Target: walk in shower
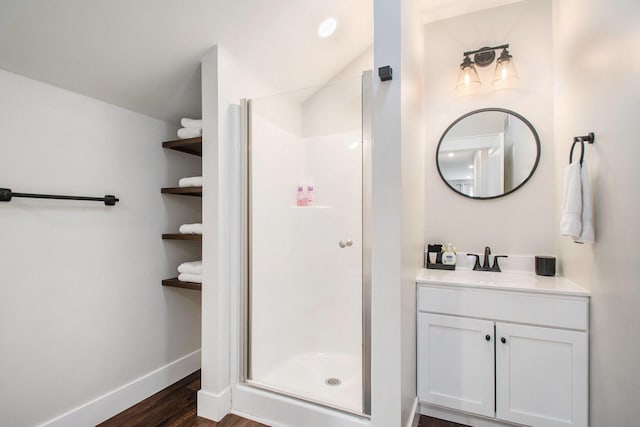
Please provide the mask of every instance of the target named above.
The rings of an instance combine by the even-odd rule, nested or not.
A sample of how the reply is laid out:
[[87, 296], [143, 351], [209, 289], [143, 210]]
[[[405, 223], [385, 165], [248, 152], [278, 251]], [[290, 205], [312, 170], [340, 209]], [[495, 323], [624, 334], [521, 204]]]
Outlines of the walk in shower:
[[369, 317], [369, 261], [367, 239], [368, 188], [370, 163], [367, 123], [363, 124], [363, 105], [367, 105], [369, 72], [363, 78], [345, 80], [310, 89], [247, 101], [246, 177], [247, 181], [247, 278], [244, 292], [244, 311], [243, 380], [251, 386], [355, 414], [366, 414], [370, 412]]

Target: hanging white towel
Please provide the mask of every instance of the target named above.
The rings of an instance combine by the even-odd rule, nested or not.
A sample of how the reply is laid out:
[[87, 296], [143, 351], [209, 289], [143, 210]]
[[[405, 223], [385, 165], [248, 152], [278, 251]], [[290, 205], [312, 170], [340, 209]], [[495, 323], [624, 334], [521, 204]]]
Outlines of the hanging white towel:
[[177, 134], [178, 138], [183, 139], [193, 138], [197, 137], [202, 136], [202, 128], [196, 127], [189, 127], [187, 128], [182, 128], [178, 129]]
[[581, 176], [581, 169], [579, 161], [574, 161], [565, 168], [564, 179], [564, 190], [561, 214], [560, 229], [561, 235], [576, 238], [580, 235], [582, 228], [581, 220], [582, 206]]
[[197, 274], [202, 274], [202, 262], [200, 259], [199, 261], [185, 262], [184, 262], [178, 266], [178, 272], [180, 273]]
[[201, 176], [197, 176], [193, 177], [189, 177], [181, 178], [179, 181], [178, 186], [181, 187], [199, 187], [203, 185], [203, 177]]
[[184, 224], [179, 227], [179, 232], [182, 234], [198, 234], [202, 235], [203, 233], [203, 227], [201, 223], [195, 223], [191, 224]]
[[181, 273], [183, 274], [179, 274], [178, 279], [179, 281], [184, 282], [202, 283], [202, 276], [201, 274], [197, 274]]
[[202, 120], [200, 119], [182, 118], [181, 121], [181, 126], [184, 128], [202, 128]]
[[578, 243], [585, 243], [590, 244], [595, 242], [595, 236], [593, 222], [593, 208], [591, 188], [586, 162], [582, 164], [581, 171], [581, 185], [582, 201], [581, 224], [582, 224], [581, 231], [575, 242]]

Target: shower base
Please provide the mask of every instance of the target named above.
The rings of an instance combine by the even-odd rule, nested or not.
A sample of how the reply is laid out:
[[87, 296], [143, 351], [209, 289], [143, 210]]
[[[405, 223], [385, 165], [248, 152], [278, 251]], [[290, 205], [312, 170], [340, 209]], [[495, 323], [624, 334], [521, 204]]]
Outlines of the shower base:
[[259, 378], [253, 378], [251, 382], [257, 385], [288, 395], [344, 410], [354, 413], [361, 414], [363, 409], [362, 382], [362, 366], [361, 358], [343, 353], [326, 353], [309, 352], [294, 355], [284, 360]]

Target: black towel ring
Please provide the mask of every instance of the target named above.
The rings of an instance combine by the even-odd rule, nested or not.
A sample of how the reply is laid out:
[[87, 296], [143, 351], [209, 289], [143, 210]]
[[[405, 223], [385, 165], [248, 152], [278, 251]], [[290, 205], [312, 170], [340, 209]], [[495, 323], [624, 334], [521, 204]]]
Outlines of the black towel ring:
[[574, 137], [572, 146], [570, 152], [570, 156], [569, 163], [571, 164], [573, 161], [573, 154], [575, 147], [578, 142], [581, 144], [580, 165], [583, 165], [585, 147], [584, 145], [586, 141], [586, 143], [593, 144], [595, 141], [595, 136], [593, 132], [591, 132], [585, 136], [580, 136]]

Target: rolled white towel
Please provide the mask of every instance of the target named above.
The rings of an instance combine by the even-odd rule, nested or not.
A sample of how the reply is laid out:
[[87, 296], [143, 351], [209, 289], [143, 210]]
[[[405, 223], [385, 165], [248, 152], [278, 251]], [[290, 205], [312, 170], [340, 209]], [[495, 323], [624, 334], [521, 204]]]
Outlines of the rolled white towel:
[[575, 240], [576, 243], [584, 243], [591, 244], [595, 242], [595, 235], [593, 221], [593, 209], [592, 196], [588, 170], [586, 162], [582, 164], [581, 173], [582, 206], [581, 218], [582, 226], [580, 235]]
[[192, 127], [188, 127], [190, 128], [180, 128], [177, 132], [177, 134], [178, 138], [183, 139], [195, 138], [196, 137], [202, 136], [202, 128]]
[[202, 235], [203, 233], [203, 227], [201, 223], [195, 223], [191, 224], [184, 224], [179, 227], [179, 232], [182, 234], [198, 234]]
[[202, 261], [200, 260], [198, 261], [184, 262], [178, 266], [178, 272], [180, 273], [197, 274], [202, 274]]
[[574, 239], [581, 235], [582, 225], [582, 221], [581, 217], [582, 209], [581, 167], [579, 161], [574, 161], [565, 168], [563, 195], [563, 201], [561, 211], [560, 231], [562, 236], [572, 236]]
[[199, 187], [203, 185], [203, 177], [201, 176], [197, 176], [193, 177], [189, 177], [181, 178], [179, 181], [178, 186], [181, 187]]
[[182, 273], [178, 275], [178, 280], [182, 282], [202, 283], [202, 275], [200, 274], [196, 274]]
[[181, 126], [184, 128], [202, 128], [202, 120], [200, 119], [182, 118], [181, 121]]

